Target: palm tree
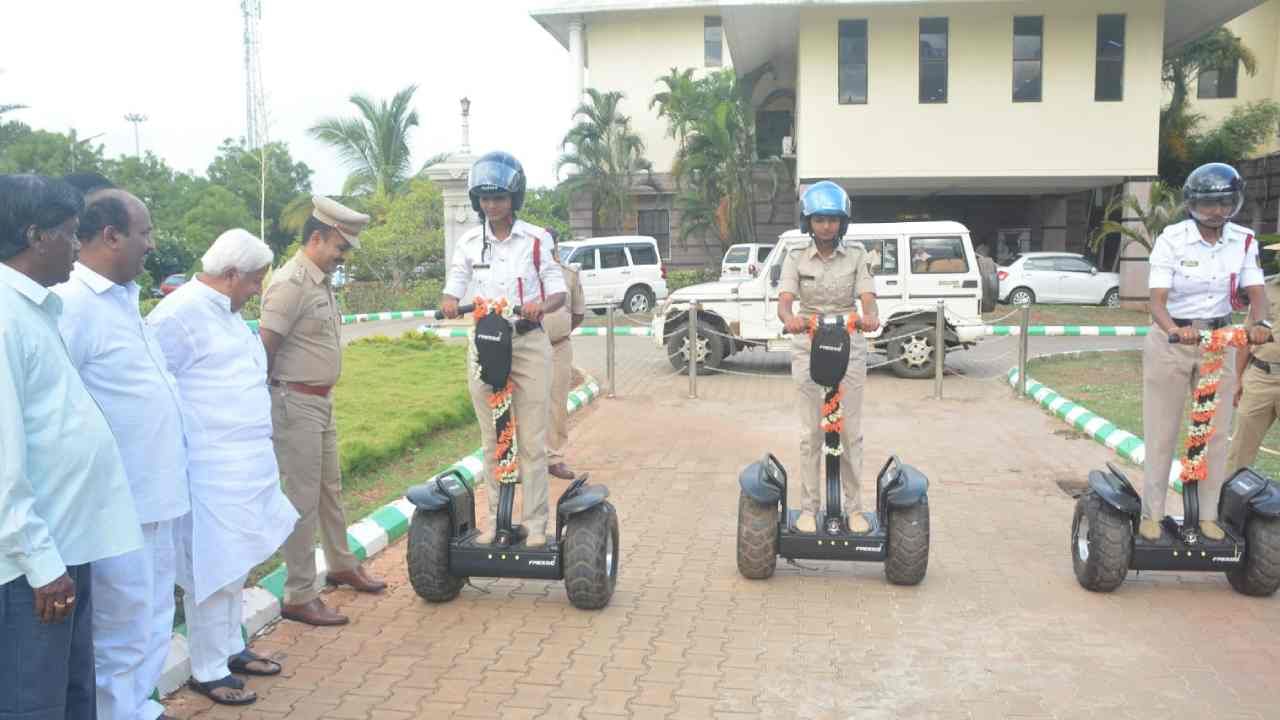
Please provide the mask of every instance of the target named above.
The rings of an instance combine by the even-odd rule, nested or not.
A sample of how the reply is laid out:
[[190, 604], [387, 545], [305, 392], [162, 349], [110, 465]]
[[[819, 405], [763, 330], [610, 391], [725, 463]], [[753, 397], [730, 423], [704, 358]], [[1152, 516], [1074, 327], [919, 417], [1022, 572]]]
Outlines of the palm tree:
[[565, 136], [562, 142], [563, 152], [555, 164], [557, 173], [566, 166], [573, 166], [576, 172], [561, 183], [561, 187], [569, 192], [590, 191], [598, 219], [602, 226], [622, 232], [633, 207], [632, 189], [638, 185], [654, 186], [651, 162], [645, 158], [643, 140], [632, 130], [630, 118], [620, 112], [619, 105], [624, 96], [619, 91], [603, 92], [588, 88], [589, 101], [580, 105], [573, 115], [577, 123]]
[[[1093, 234], [1090, 241], [1091, 249], [1097, 252], [1108, 237], [1114, 234], [1120, 234], [1123, 244], [1136, 243], [1145, 248], [1149, 254], [1153, 248], [1155, 240], [1166, 227], [1182, 220], [1183, 204], [1180, 190], [1159, 181], [1152, 183], [1146, 202], [1132, 195], [1118, 194], [1113, 197], [1104, 210], [1103, 221]], [[1136, 221], [1127, 223], [1111, 218], [1130, 217]]]
[[16, 110], [25, 109], [27, 106], [19, 104], [0, 104], [0, 115]]
[[1203, 115], [1191, 111], [1189, 105], [1190, 83], [1203, 71], [1239, 66], [1251, 77], [1257, 72], [1257, 57], [1240, 38], [1225, 28], [1221, 27], [1191, 42], [1172, 55], [1165, 57], [1162, 66], [1162, 79], [1170, 91], [1170, 104], [1161, 111], [1159, 124], [1160, 174], [1167, 180], [1176, 181], [1189, 172], [1197, 130], [1204, 119]]
[[389, 101], [375, 102], [365, 95], [357, 94], [350, 97], [350, 101], [360, 112], [356, 118], [325, 118], [308, 131], [313, 137], [334, 147], [346, 163], [353, 168], [344, 185], [343, 195], [370, 194], [382, 198], [400, 192], [410, 174], [410, 151], [407, 140], [410, 129], [419, 125], [419, 116], [410, 104], [417, 85], [411, 85], [401, 90]]

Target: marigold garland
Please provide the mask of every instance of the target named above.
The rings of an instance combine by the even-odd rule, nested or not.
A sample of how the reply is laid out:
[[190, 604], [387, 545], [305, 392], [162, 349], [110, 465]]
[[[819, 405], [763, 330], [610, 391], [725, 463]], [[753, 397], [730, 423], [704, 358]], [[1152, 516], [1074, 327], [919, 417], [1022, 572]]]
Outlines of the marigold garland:
[[1215, 433], [1212, 423], [1217, 411], [1216, 395], [1220, 385], [1225, 352], [1228, 347], [1243, 347], [1249, 342], [1245, 329], [1237, 326], [1210, 331], [1201, 331], [1199, 344], [1203, 354], [1199, 370], [1197, 384], [1192, 394], [1191, 423], [1185, 443], [1186, 458], [1183, 462], [1180, 478], [1185, 485], [1195, 483], [1207, 479], [1206, 446]]
[[[826, 433], [843, 433], [843, 408], [842, 403], [843, 393], [842, 386], [838, 385], [828, 391], [822, 409], [821, 429]], [[854, 313], [849, 313], [846, 317], [846, 331], [852, 336], [858, 329], [859, 317]], [[838, 439], [836, 445], [832, 447], [824, 444], [824, 452], [829, 455], [838, 456], [843, 453], [842, 442]], [[819, 324], [818, 315], [809, 317], [807, 332], [811, 338], [816, 334]]]
[[[496, 480], [500, 483], [513, 483], [518, 481], [518, 442], [516, 430], [516, 419], [513, 413], [513, 393], [514, 385], [512, 379], [508, 378], [507, 382], [502, 389], [492, 393], [488, 402], [495, 428], [498, 435], [494, 455]], [[477, 321], [491, 313], [505, 315], [508, 308], [507, 299], [499, 299], [491, 302], [477, 296], [474, 301], [473, 318]], [[479, 379], [481, 372], [478, 357], [478, 353], [474, 353], [472, 372], [474, 378]]]

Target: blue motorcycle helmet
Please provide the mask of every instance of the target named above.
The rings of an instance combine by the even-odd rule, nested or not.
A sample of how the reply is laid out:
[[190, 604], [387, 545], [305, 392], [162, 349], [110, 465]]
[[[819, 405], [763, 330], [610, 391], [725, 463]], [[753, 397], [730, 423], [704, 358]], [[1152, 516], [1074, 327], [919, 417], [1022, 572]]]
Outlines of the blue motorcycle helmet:
[[521, 164], [515, 157], [508, 153], [499, 151], [484, 154], [473, 165], [468, 176], [468, 193], [474, 211], [481, 213], [480, 197], [484, 195], [510, 194], [513, 214], [521, 209], [526, 189], [526, 177]]
[[810, 218], [814, 216], [836, 217], [840, 219], [840, 226], [836, 237], [837, 241], [844, 236], [851, 220], [852, 203], [846, 191], [839, 185], [829, 180], [825, 180], [814, 184], [804, 192], [801, 198], [801, 230], [807, 234], [813, 235]]

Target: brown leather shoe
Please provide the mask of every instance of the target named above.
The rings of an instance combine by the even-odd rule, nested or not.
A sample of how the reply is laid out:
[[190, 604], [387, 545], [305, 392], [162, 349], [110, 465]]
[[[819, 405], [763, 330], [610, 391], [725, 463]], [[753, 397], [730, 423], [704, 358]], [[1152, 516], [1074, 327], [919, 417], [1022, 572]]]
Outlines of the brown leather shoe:
[[387, 586], [386, 582], [368, 575], [362, 566], [358, 566], [352, 570], [330, 573], [326, 577], [326, 583], [333, 585], [348, 585], [359, 592], [376, 593], [383, 591]]
[[559, 462], [548, 466], [548, 473], [557, 478], [567, 480], [571, 480], [576, 477], [573, 471], [570, 470], [564, 462]]
[[343, 625], [349, 622], [348, 617], [327, 607], [318, 597], [306, 603], [291, 605], [283, 605], [281, 614], [283, 618], [315, 626], [326, 626]]

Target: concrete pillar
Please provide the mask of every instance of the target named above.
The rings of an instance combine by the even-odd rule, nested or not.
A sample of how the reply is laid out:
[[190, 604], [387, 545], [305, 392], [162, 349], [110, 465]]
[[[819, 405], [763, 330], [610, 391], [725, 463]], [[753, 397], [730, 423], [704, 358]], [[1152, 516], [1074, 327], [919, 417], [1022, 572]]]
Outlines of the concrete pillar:
[[[1148, 309], [1149, 290], [1148, 286], [1149, 264], [1147, 260], [1150, 252], [1139, 243], [1122, 240], [1119, 269], [1120, 275], [1120, 293], [1122, 306], [1131, 309]], [[1145, 211], [1149, 207], [1151, 187], [1156, 180], [1152, 178], [1133, 178], [1126, 181], [1122, 187], [1122, 193], [1137, 199]], [[1120, 219], [1125, 226], [1135, 226], [1142, 232], [1141, 224], [1138, 218], [1126, 215]], [[1154, 243], [1154, 237], [1149, 240]]]
[[1068, 197], [1061, 195], [1047, 195], [1041, 197], [1040, 208], [1040, 218], [1041, 248], [1046, 251], [1065, 251], [1067, 247], [1067, 232], [1068, 224], [1067, 219]]
[[467, 184], [469, 170], [475, 159], [469, 152], [460, 152], [452, 155], [445, 161], [432, 166], [425, 171], [426, 176], [441, 188], [443, 204], [446, 269], [451, 260], [457, 240], [466, 232], [480, 224], [477, 215], [471, 208]]
[[570, 113], [574, 111], [582, 101], [585, 89], [585, 66], [586, 62], [585, 49], [585, 24], [580, 16], [570, 20], [568, 25], [569, 43], [569, 50], [574, 92]]

